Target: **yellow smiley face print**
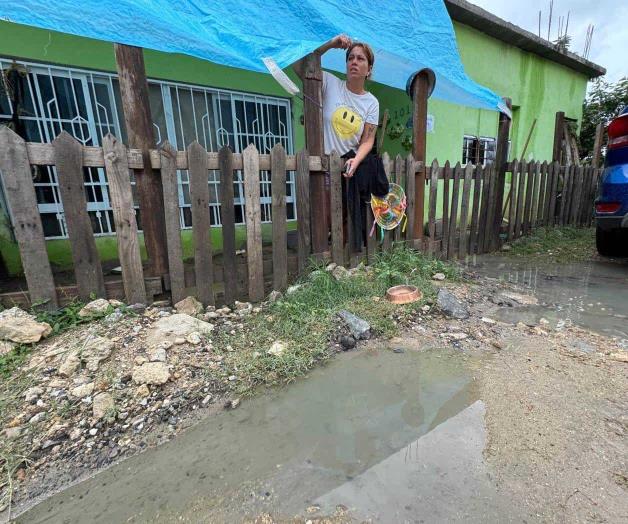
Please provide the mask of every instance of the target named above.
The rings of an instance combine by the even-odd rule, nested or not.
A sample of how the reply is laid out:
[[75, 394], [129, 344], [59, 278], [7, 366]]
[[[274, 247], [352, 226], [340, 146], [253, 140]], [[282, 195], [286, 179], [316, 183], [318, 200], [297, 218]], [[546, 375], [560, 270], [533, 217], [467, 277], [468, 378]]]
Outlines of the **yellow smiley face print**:
[[358, 113], [345, 106], [341, 106], [334, 111], [331, 118], [332, 126], [337, 136], [342, 139], [347, 139], [357, 134], [362, 124], [362, 119]]

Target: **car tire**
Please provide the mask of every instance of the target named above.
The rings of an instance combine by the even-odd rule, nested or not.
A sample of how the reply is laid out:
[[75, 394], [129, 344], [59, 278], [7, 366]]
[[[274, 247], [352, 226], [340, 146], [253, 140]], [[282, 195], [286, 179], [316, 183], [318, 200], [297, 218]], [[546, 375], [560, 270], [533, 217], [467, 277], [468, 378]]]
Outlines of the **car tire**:
[[628, 230], [614, 229], [608, 229], [608, 230], [597, 227], [596, 230], [596, 247], [599, 254], [603, 256], [612, 257], [623, 257], [628, 256]]

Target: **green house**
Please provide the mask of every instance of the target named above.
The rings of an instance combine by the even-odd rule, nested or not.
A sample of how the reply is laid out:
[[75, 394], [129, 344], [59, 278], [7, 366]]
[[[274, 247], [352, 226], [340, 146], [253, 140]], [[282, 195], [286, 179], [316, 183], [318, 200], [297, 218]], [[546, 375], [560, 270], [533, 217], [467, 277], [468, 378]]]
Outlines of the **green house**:
[[[217, 150], [226, 143], [238, 153], [250, 143], [266, 153], [278, 141], [292, 154], [304, 145], [303, 108], [300, 99], [288, 96], [270, 76], [227, 67], [186, 56], [144, 50], [155, 136], [158, 143], [167, 139], [180, 150], [196, 139], [209, 150]], [[85, 145], [100, 145], [103, 136], [110, 132], [126, 140], [112, 43], [104, 42], [0, 21], [0, 124], [14, 117], [7, 76], [16, 79], [22, 102], [19, 113], [29, 141], [50, 142], [63, 128]], [[588, 80], [604, 74], [605, 69], [574, 54], [557, 50], [552, 44], [465, 1], [445, 0], [455, 31], [461, 59], [470, 77], [502, 96], [512, 98], [513, 112], [509, 158], [520, 157], [529, 134], [525, 158], [551, 160], [555, 113], [562, 110], [567, 118], [579, 123]], [[498, 118], [497, 112], [468, 108], [436, 100], [429, 100], [427, 155], [442, 162], [490, 162], [494, 157]], [[52, 262], [62, 268], [71, 262], [65, 224], [54, 169], [46, 167], [35, 172], [37, 199]], [[85, 174], [88, 209], [102, 259], [115, 258], [113, 218], [103, 169], [89, 168]], [[381, 113], [388, 108], [390, 119], [383, 149], [393, 154], [406, 152], [411, 134], [411, 102], [404, 92], [372, 82], [368, 88], [379, 98]], [[20, 272], [19, 256], [11, 235], [10, 220], [0, 183], [0, 248], [9, 273]], [[190, 228], [191, 220], [187, 172], [179, 172], [179, 203], [182, 228]], [[218, 181], [210, 172], [211, 218], [213, 226], [220, 226]], [[262, 220], [270, 221], [270, 178], [262, 180]], [[288, 182], [288, 219], [296, 219], [294, 178]], [[241, 183], [236, 184], [236, 219], [243, 223], [243, 188]]]

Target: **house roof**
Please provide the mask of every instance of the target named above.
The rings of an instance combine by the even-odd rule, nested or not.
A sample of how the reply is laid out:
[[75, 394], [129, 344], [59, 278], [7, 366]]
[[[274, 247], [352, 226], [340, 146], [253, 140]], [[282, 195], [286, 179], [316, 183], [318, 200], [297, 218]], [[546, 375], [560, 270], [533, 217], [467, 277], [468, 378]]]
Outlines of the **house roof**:
[[605, 68], [569, 51], [560, 51], [550, 42], [522, 28], [504, 20], [481, 8], [464, 0], [443, 0], [451, 18], [456, 21], [474, 28], [495, 38], [563, 65], [586, 75], [590, 78], [600, 77], [606, 73]]

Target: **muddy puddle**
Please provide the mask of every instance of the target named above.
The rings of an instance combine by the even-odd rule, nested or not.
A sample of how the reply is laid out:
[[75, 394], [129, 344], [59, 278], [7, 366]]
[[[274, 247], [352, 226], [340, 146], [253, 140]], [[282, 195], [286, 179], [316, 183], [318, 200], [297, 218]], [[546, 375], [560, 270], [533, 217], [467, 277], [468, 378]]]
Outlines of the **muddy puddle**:
[[496, 256], [484, 256], [468, 260], [468, 268], [486, 277], [495, 278], [513, 284], [523, 293], [535, 295], [539, 299], [539, 304], [513, 308], [503, 307], [495, 308], [494, 318], [508, 322], [538, 323], [541, 318], [547, 319], [554, 327], [560, 323], [571, 323], [610, 336], [628, 340], [628, 260], [608, 260], [600, 259], [588, 261], [558, 264], [529, 263]]
[[[479, 360], [461, 353], [440, 349], [395, 353], [387, 348], [371, 349], [344, 355], [295, 384], [244, 402], [239, 408], [207, 419], [168, 443], [127, 460], [40, 503], [19, 517], [17, 522], [153, 522], [157, 521], [234, 522], [265, 512], [287, 516], [306, 513], [306, 507], [318, 504], [324, 512], [342, 504], [354, 509], [360, 518], [377, 518], [378, 511], [390, 516], [416, 515], [419, 503], [423, 515], [441, 511], [486, 512], [487, 505], [481, 501], [496, 498], [481, 464], [484, 445], [483, 405], [478, 399], [472, 372]], [[458, 504], [442, 504], [454, 491], [460, 499]], [[453, 490], [447, 476], [459, 487]], [[416, 495], [405, 497], [409, 489]]]

